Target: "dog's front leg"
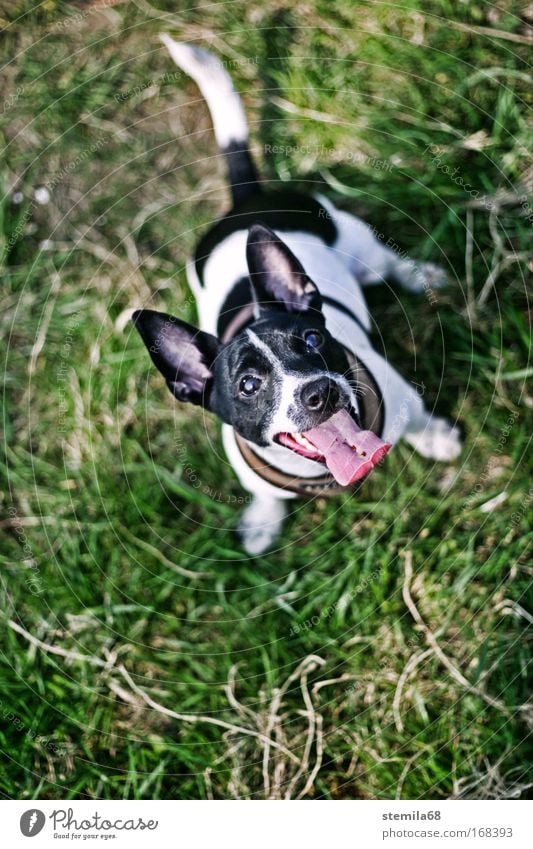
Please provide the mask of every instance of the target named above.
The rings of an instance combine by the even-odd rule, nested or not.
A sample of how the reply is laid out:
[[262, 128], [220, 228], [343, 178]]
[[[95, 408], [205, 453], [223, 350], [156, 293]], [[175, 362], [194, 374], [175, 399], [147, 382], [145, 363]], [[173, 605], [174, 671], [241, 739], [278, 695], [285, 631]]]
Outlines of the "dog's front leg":
[[259, 496], [255, 495], [249, 506], [242, 513], [237, 530], [239, 536], [247, 553], [252, 556], [259, 555], [268, 550], [279, 537], [287, 510], [285, 500], [263, 495]]
[[395, 239], [379, 232], [349, 213], [337, 210], [331, 203], [321, 198], [329, 210], [338, 230], [338, 238], [335, 244], [337, 255], [346, 263], [361, 285], [365, 286], [382, 283], [388, 278], [398, 283], [407, 290], [414, 292], [425, 292], [431, 301], [434, 291], [446, 285], [448, 281], [446, 273], [440, 266], [430, 262], [419, 262], [407, 257]]
[[462, 449], [460, 432], [458, 427], [447, 419], [431, 415], [424, 411], [424, 415], [409, 425], [404, 434], [404, 439], [423, 457], [443, 462], [455, 460], [459, 455]]
[[[396, 442], [401, 437], [423, 457], [443, 462], [455, 460], [461, 452], [461, 437], [459, 427], [447, 419], [433, 415], [426, 409], [420, 394], [395, 373], [389, 371], [388, 378], [388, 404], [391, 414], [386, 433], [387, 441]], [[380, 357], [375, 364], [380, 365], [382, 361]]]
[[237, 528], [237, 532], [247, 553], [252, 556], [262, 554], [272, 546], [280, 534], [287, 511], [286, 502], [294, 497], [292, 494], [271, 485], [260, 478], [245, 461], [237, 445], [233, 428], [226, 424], [222, 428], [223, 441], [226, 454], [243, 488], [250, 493], [252, 499], [241, 515]]

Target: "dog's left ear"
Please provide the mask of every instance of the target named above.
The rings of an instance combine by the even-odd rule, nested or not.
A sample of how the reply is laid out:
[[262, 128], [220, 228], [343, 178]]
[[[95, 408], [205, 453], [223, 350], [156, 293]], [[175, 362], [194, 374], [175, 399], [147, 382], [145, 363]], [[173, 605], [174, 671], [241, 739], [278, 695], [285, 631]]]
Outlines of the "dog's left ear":
[[321, 299], [319, 291], [307, 275], [298, 259], [273, 231], [261, 223], [255, 223], [250, 227], [247, 243], [247, 260], [253, 292], [259, 309], [282, 308], [290, 312], [302, 312], [321, 309]]
[[144, 342], [155, 365], [165, 378], [168, 387], [178, 400], [209, 407], [213, 375], [212, 369], [214, 361], [221, 347], [219, 340], [210, 334], [201, 331], [173, 316], [150, 310], [140, 310], [133, 313], [132, 319]]

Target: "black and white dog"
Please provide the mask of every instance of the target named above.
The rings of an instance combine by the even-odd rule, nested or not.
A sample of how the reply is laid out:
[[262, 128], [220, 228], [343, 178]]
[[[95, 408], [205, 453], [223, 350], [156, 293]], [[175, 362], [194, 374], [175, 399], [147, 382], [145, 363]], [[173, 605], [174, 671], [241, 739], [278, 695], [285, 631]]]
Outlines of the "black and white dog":
[[146, 309], [135, 312], [132, 320], [176, 399], [201, 405], [222, 419], [224, 448], [243, 486], [255, 497], [242, 515], [239, 530], [246, 551], [254, 556], [268, 549], [280, 533], [288, 498], [333, 493], [355, 485], [382, 459], [393, 443], [403, 436], [422, 456], [448, 462], [458, 456], [461, 449], [458, 429], [445, 420], [428, 415], [419, 394], [373, 348], [369, 339], [370, 322], [361, 287], [391, 278], [413, 292], [445, 284], [445, 276], [439, 267], [402, 258], [375, 238], [367, 224], [336, 208], [326, 199], [288, 191], [265, 192], [258, 181], [248, 148], [248, 131], [241, 102], [222, 63], [204, 50], [178, 43], [166, 35], [160, 36], [176, 63], [195, 80], [209, 106], [218, 143], [227, 160], [233, 208], [202, 238], [188, 269], [189, 282], [197, 300], [201, 331], [175, 317]]

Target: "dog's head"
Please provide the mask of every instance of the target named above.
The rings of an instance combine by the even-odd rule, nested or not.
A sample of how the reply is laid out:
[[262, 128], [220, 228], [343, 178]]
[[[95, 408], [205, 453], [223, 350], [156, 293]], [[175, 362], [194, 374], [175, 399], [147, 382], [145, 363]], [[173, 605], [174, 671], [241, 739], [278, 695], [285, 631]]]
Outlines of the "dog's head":
[[250, 229], [247, 246], [247, 257], [256, 319], [226, 344], [172, 316], [148, 310], [134, 312], [133, 320], [145, 343], [154, 363], [166, 379], [168, 387], [178, 400], [198, 404], [215, 413], [247, 440], [259, 446], [281, 445], [309, 459], [326, 464], [339, 483], [348, 484], [365, 475], [390, 447], [369, 431], [361, 430], [358, 414], [357, 389], [348, 381], [349, 366], [344, 349], [328, 332], [322, 311], [320, 293], [290, 249], [266, 226], [256, 223]]

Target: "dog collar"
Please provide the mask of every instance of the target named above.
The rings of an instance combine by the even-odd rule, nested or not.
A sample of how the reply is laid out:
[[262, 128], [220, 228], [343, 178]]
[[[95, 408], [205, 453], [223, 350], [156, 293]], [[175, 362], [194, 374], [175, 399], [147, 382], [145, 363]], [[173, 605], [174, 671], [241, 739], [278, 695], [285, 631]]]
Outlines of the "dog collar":
[[[310, 478], [291, 475], [268, 463], [254, 451], [250, 444], [234, 431], [237, 446], [243, 459], [255, 474], [268, 483], [302, 497], [331, 496], [350, 491], [357, 491], [363, 480], [348, 486], [341, 486], [329, 472], [317, 477]], [[349, 380], [355, 382], [358, 387], [358, 402], [362, 429], [373, 431], [378, 437], [382, 435], [384, 423], [384, 407], [382, 395], [374, 378], [361, 360], [345, 347], [345, 351], [350, 367]]]

